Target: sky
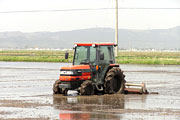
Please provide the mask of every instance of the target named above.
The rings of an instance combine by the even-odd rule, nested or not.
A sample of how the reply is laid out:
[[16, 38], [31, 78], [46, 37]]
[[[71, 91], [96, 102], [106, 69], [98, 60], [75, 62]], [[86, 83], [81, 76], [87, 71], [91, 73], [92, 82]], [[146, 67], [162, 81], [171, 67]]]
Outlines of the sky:
[[[115, 8], [115, 0], [0, 0], [0, 32], [9, 31], [34, 32], [45, 31], [49, 31], [53, 32], [58, 31], [69, 31], [79, 29], [93, 28], [106, 27], [111, 28], [115, 28], [115, 10], [113, 9], [103, 10], [105, 9], [97, 10], [76, 10], [79, 9], [85, 9], [108, 8]], [[166, 29], [178, 26], [180, 26], [180, 9], [119, 9], [119, 15], [118, 13], [119, 21], [119, 29]], [[119, 8], [180, 8], [180, 0], [119, 0], [118, 3]], [[36, 10], [64, 10], [66, 11], [46, 12], [22, 12], [12, 13], [9, 11], [32, 11]], [[11, 13], [2, 13], [4, 12], [9, 12]]]

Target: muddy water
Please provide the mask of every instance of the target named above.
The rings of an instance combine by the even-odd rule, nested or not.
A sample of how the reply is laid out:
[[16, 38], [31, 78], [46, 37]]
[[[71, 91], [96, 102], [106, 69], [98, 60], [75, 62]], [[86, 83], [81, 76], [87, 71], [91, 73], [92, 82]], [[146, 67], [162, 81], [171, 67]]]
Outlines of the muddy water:
[[116, 120], [161, 120], [179, 120], [180, 116], [180, 66], [160, 66], [138, 65], [121, 65], [121, 69], [123, 69], [126, 76], [126, 81], [133, 83], [140, 83], [144, 82], [150, 92], [159, 92], [159, 94], [143, 95], [115, 95], [87, 96], [66, 97], [61, 95], [52, 95], [52, 86], [55, 80], [58, 79], [59, 73], [59, 68], [62, 66], [66, 66], [69, 64], [63, 63], [44, 63], [22, 62], [0, 62], [0, 119], [44, 119], [56, 119], [79, 120], [109, 119]]

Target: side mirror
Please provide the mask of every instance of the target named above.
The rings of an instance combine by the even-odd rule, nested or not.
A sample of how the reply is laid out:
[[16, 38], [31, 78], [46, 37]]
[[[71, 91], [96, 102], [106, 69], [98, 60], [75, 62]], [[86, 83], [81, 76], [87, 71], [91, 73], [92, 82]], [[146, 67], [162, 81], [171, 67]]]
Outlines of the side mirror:
[[69, 54], [67, 50], [65, 54], [65, 59], [68, 59]]
[[104, 53], [100, 53], [100, 60], [104, 60]]

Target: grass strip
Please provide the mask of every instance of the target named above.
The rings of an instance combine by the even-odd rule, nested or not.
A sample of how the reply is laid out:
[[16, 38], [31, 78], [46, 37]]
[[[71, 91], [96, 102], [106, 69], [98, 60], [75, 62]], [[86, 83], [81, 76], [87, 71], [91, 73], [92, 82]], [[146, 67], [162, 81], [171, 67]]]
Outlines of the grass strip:
[[[116, 58], [116, 62], [120, 64], [140, 64], [159, 65], [180, 65], [180, 52], [141, 52], [123, 51], [119, 51], [118, 55]], [[73, 51], [69, 51], [69, 60], [64, 59], [65, 51], [46, 50], [2, 50], [4, 51], [0, 51], [0, 61], [14, 61], [33, 62], [66, 62], [71, 61], [72, 63], [73, 57]]]

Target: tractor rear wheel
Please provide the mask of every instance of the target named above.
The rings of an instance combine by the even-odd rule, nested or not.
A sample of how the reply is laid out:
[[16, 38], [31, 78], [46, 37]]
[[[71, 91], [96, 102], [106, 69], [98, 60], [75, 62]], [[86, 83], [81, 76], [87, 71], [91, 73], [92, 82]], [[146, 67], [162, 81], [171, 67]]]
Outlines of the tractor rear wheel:
[[115, 68], [111, 68], [107, 73], [105, 79], [104, 88], [105, 86], [105, 93], [110, 94], [112, 94], [117, 93], [122, 94], [124, 93], [125, 81], [125, 76], [121, 70], [122, 69], [118, 68], [114, 67]]
[[94, 86], [93, 86], [91, 81], [87, 80], [85, 81], [81, 84], [80, 91], [80, 95], [93, 95], [94, 93]]
[[61, 81], [60, 80], [56, 80], [54, 84], [53, 85], [53, 94], [61, 94], [62, 92], [60, 88], [59, 89], [59, 84], [61, 84]]

